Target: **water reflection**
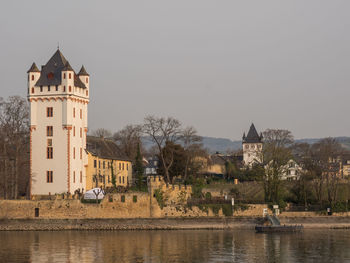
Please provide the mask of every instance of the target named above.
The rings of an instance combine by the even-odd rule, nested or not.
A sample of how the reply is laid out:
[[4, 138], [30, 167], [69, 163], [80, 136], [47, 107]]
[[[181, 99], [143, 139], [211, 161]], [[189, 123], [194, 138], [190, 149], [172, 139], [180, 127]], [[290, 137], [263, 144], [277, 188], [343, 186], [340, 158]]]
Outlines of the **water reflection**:
[[220, 231], [202, 230], [198, 231], [87, 231], [83, 232], [75, 231], [51, 232], [42, 231], [34, 232], [0, 232], [0, 262], [153, 262], [278, 262], [350, 262], [350, 230], [307, 230], [303, 233], [281, 234], [257, 234], [253, 231], [244, 230]]

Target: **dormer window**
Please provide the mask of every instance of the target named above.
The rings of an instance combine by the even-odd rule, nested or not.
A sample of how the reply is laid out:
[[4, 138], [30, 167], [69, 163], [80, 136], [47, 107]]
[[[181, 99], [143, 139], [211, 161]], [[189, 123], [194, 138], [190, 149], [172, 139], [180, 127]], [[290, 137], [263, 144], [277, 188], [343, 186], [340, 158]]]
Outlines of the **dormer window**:
[[50, 80], [51, 80], [55, 77], [54, 76], [53, 72], [51, 72], [47, 74], [47, 78]]

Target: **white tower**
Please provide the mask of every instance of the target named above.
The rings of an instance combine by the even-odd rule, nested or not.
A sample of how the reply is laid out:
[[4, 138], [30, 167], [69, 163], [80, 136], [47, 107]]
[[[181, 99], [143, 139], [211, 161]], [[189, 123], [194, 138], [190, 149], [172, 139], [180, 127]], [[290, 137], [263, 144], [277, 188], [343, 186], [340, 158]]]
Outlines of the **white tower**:
[[31, 195], [45, 195], [59, 193], [74, 193], [75, 190], [83, 191], [86, 184], [86, 175], [87, 155], [85, 151], [86, 145], [87, 121], [87, 108], [89, 101], [89, 75], [83, 67], [77, 76], [69, 63], [58, 49], [47, 63], [39, 70], [34, 63], [28, 71], [28, 99], [30, 103], [30, 151]]
[[244, 165], [251, 167], [254, 163], [261, 163], [262, 161], [262, 154], [263, 140], [262, 142], [263, 137], [261, 133], [260, 132], [260, 136], [259, 136], [253, 123], [252, 123], [250, 127], [249, 131], [247, 135], [243, 134], [242, 142], [243, 150], [243, 157]]

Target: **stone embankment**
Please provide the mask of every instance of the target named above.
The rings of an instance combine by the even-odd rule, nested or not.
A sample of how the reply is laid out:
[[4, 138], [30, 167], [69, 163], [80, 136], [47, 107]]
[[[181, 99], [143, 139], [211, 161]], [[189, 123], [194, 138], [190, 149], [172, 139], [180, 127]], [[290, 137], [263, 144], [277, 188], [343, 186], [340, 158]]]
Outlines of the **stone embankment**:
[[[0, 231], [29, 231], [44, 230], [48, 231], [67, 230], [174, 230], [205, 229], [254, 229], [255, 225], [263, 222], [262, 217], [204, 217], [200, 218], [150, 218], [106, 219], [0, 219]], [[340, 216], [318, 216], [316, 217], [281, 217], [281, 224], [302, 224], [305, 229], [313, 229], [317, 228], [330, 229], [350, 229], [350, 217]]]

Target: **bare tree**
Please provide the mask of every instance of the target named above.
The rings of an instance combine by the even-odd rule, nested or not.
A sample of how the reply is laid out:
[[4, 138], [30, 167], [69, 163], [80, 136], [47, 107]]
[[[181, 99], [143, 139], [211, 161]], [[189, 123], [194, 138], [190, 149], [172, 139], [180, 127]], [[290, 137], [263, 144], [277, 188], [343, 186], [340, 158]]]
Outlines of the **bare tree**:
[[25, 185], [27, 186], [29, 181], [29, 153], [28, 149], [29, 143], [29, 109], [27, 101], [25, 99], [18, 96], [12, 96], [14, 97], [9, 97], [7, 101], [0, 99], [0, 119], [1, 147], [2, 153], [0, 157], [2, 161], [1, 170], [3, 194], [4, 194], [4, 198], [17, 198], [19, 194], [19, 187]]
[[142, 126], [140, 125], [128, 125], [113, 135], [113, 139], [114, 141], [128, 158], [133, 159], [131, 160], [135, 159], [137, 152], [138, 146], [139, 144], [142, 149], [141, 134], [142, 136]]
[[199, 143], [203, 140], [202, 139], [201, 137], [197, 135], [197, 130], [193, 127], [186, 127], [182, 132], [180, 136], [180, 138], [183, 143], [184, 151], [185, 151], [186, 159], [184, 173], [183, 178], [184, 182], [187, 179], [189, 166], [191, 159], [195, 157], [196, 152], [198, 152], [200, 145]]
[[143, 128], [143, 132], [155, 143], [158, 149], [158, 154], [161, 160], [163, 167], [165, 176], [167, 181], [170, 182], [169, 169], [173, 163], [174, 153], [171, 151], [167, 151], [167, 156], [162, 150], [167, 142], [176, 142], [179, 138], [181, 134], [181, 124], [178, 120], [171, 117], [166, 118], [160, 117], [151, 116], [147, 116], [144, 120]]
[[291, 158], [291, 151], [288, 147], [293, 143], [293, 137], [290, 131], [286, 130], [274, 129], [268, 129], [263, 133], [264, 137], [264, 141], [263, 158], [265, 164], [266, 170], [263, 182], [264, 182], [265, 199], [268, 201], [278, 202], [280, 198], [280, 191], [281, 181], [280, 177], [285, 171], [283, 170], [286, 164]]
[[108, 138], [112, 137], [112, 133], [108, 130], [103, 128], [101, 128], [94, 130], [92, 133], [93, 136], [104, 138]]
[[316, 195], [318, 199], [320, 204], [322, 204], [324, 186], [326, 189], [328, 201], [332, 208], [337, 199], [338, 188], [340, 179], [339, 168], [340, 162], [341, 157], [343, 153], [341, 146], [334, 138], [325, 138], [311, 146], [311, 151], [309, 165], [309, 169], [313, 176], [313, 182], [315, 189]]

